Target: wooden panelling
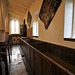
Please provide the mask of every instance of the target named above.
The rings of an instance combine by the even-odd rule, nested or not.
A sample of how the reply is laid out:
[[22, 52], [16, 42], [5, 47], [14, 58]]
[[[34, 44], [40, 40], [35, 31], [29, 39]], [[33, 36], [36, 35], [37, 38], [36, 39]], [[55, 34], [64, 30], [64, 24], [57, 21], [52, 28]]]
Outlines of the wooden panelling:
[[[10, 55], [9, 50], [10, 52], [9, 47], [9, 46], [7, 42], [0, 42], [0, 51], [1, 53], [0, 58], [1, 56], [0, 62], [1, 60], [0, 65], [2, 69], [2, 71], [5, 70], [5, 75], [9, 75], [9, 71], [10, 67], [9, 68], [10, 62]], [[2, 66], [2, 62], [4, 62], [5, 68]], [[1, 72], [0, 74], [1, 75]]]
[[30, 67], [31, 65], [30, 66], [31, 61], [31, 51], [29, 46], [28, 48], [28, 62]]
[[68, 75], [68, 74], [58, 67], [57, 66], [57, 70], [56, 75]]
[[41, 63], [42, 65], [41, 60], [41, 58], [39, 53], [35, 52], [35, 62], [36, 64], [35, 73], [36, 71], [35, 75], [42, 75], [42, 70], [41, 65], [42, 67]]
[[20, 45], [24, 55], [26, 58], [28, 63], [33, 75], [70, 75], [75, 74], [75, 68], [74, 63], [75, 65], [74, 61], [75, 63], [75, 53], [74, 49], [72, 49], [56, 45], [55, 45], [41, 41], [36, 40], [27, 38], [23, 38], [23, 40], [21, 37], [20, 41]]
[[42, 65], [41, 63], [42, 67], [42, 75], [50, 75], [48, 74], [53, 75], [52, 73], [54, 69], [52, 69], [52, 63], [47, 62], [46, 60], [42, 59]]
[[5, 41], [8, 41], [9, 37], [9, 32], [5, 32]]
[[32, 28], [33, 27], [27, 29], [27, 37], [32, 37], [30, 38], [34, 37], [32, 35]]
[[35, 52], [32, 48], [31, 51], [31, 70], [33, 74], [34, 75], [35, 75]]

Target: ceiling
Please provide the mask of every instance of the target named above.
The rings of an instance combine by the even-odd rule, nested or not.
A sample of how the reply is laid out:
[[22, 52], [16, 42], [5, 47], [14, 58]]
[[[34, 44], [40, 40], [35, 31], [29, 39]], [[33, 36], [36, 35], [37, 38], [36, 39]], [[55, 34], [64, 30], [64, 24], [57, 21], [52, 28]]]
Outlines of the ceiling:
[[34, 0], [7, 0], [7, 7], [8, 13], [9, 15], [21, 18], [23, 18], [26, 12], [29, 8], [31, 4]]

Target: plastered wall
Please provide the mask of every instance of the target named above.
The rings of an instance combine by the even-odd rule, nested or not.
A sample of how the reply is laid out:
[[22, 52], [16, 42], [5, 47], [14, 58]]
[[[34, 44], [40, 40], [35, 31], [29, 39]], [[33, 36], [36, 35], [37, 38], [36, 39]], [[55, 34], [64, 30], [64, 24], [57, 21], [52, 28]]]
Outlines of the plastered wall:
[[5, 40], [5, 26], [6, 14], [7, 11], [6, 6], [6, 0], [0, 0], [0, 42], [4, 42]]
[[[75, 42], [68, 41], [64, 41], [64, 17], [65, 13], [64, 15], [65, 11], [65, 0], [62, 0], [62, 2], [59, 8], [56, 13], [56, 14], [53, 19], [47, 30], [44, 28], [44, 26], [43, 22], [39, 19], [38, 18], [39, 26], [39, 36], [40, 37], [36, 38], [33, 39], [37, 39], [48, 42], [55, 44], [60, 45], [71, 48], [74, 48], [75, 50]], [[30, 12], [33, 17], [33, 14], [37, 11], [38, 11], [38, 15], [42, 4], [42, 1], [44, 0], [35, 0], [31, 5], [29, 9]], [[24, 18], [26, 19], [26, 25], [27, 23], [27, 12]], [[33, 19], [32, 17], [32, 21], [33, 23]], [[31, 26], [32, 28], [32, 24], [31, 22]]]

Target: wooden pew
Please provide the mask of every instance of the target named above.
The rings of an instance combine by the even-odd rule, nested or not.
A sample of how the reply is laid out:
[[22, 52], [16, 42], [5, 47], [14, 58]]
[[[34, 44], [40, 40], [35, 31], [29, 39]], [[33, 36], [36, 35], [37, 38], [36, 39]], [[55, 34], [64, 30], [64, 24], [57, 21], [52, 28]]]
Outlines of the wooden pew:
[[9, 47], [7, 42], [0, 42], [1, 55], [2, 60], [5, 64], [5, 67], [6, 75], [9, 75], [8, 68], [8, 61], [9, 63], [8, 59], [11, 59], [6, 57], [9, 55]]
[[0, 51], [0, 74], [2, 75], [1, 63], [1, 48]]
[[20, 38], [20, 44], [21, 50], [20, 48], [21, 52], [21, 55], [22, 53], [23, 59], [25, 64], [29, 75], [75, 75], [75, 49], [73, 49], [57, 45], [41, 41], [35, 40], [36, 39], [31, 39], [27, 38], [29, 39], [23, 38], [24, 39]]

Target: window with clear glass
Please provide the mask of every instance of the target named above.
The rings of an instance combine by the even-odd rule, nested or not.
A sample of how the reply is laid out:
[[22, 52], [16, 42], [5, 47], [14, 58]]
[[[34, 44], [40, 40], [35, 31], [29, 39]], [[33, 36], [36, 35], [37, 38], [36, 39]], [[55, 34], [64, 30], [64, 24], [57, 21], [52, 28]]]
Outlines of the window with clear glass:
[[75, 0], [65, 0], [65, 17], [64, 30], [64, 38], [72, 38], [70, 39], [75, 38]]
[[37, 22], [33, 22], [33, 36], [38, 36], [38, 20]]
[[35, 14], [34, 12], [33, 19], [33, 37], [36, 36], [38, 36], [38, 18], [37, 14], [39, 12], [36, 12]]
[[17, 20], [12, 20], [10, 24], [11, 28], [10, 27], [11, 33], [12, 34], [19, 34], [19, 21]]
[[75, 0], [73, 0], [73, 25], [72, 29], [73, 35], [72, 35], [74, 39], [75, 37]]

